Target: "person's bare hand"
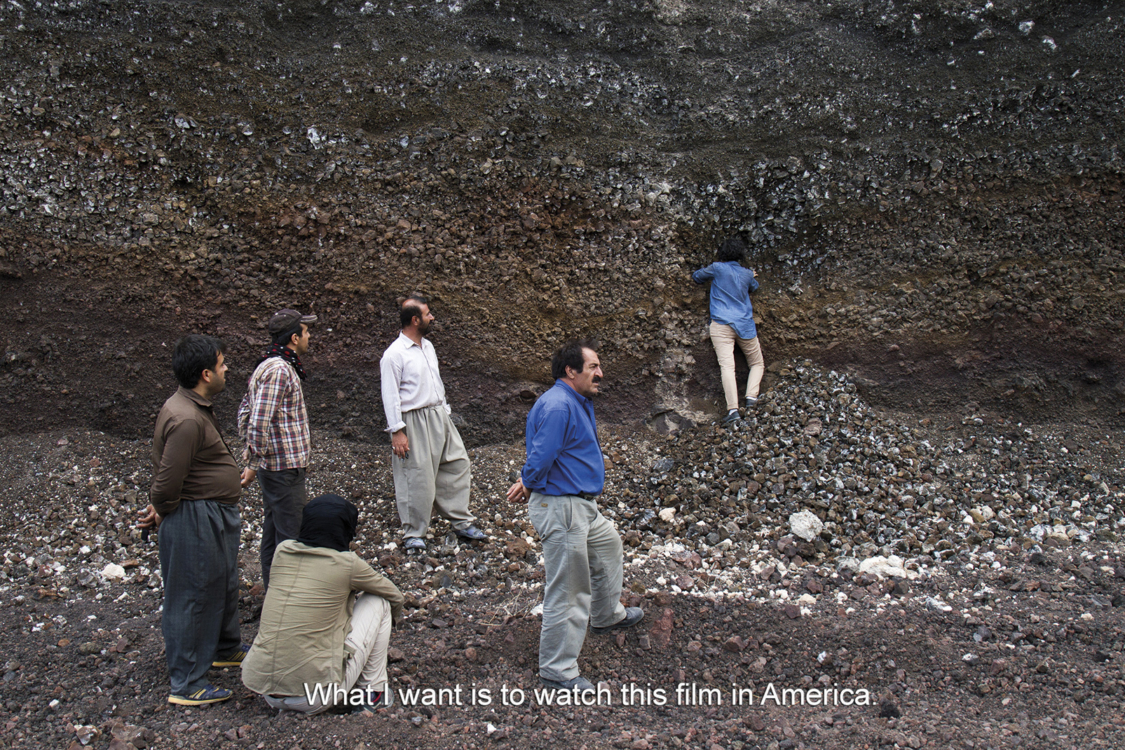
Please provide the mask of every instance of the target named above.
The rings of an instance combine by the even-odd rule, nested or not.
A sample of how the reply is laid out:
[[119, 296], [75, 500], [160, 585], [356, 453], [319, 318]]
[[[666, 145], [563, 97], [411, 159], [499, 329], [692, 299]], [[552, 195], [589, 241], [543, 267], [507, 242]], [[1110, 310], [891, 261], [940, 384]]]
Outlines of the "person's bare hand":
[[240, 481], [240, 487], [245, 488], [251, 484], [256, 477], [257, 470], [247, 467], [242, 471]]
[[530, 490], [523, 485], [521, 477], [507, 490], [507, 499], [513, 503], [527, 503], [530, 497]]
[[137, 524], [138, 528], [143, 529], [158, 529], [163, 519], [161, 515], [157, 513], [153, 505], [149, 504], [142, 513]]
[[391, 434], [392, 451], [394, 455], [402, 459], [406, 459], [409, 451], [409, 443], [408, 438], [404, 429], [395, 432]]

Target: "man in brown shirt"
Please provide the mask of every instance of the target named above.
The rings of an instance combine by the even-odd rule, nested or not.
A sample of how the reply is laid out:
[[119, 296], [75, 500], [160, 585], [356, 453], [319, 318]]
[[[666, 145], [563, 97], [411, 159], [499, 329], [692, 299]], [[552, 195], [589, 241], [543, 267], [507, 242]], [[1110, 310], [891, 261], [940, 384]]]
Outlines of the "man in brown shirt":
[[225, 388], [225, 346], [218, 338], [191, 334], [176, 342], [171, 363], [180, 388], [166, 401], [157, 418], [153, 444], [153, 480], [150, 491], [150, 503], [139, 524], [142, 529], [157, 527], [164, 598], [162, 625], [171, 689], [169, 703], [192, 706], [230, 699], [232, 691], [215, 687], [205, 678], [209, 667], [240, 665], [249, 647], [241, 643], [238, 619], [238, 570], [240, 471], [220, 432], [210, 400]]

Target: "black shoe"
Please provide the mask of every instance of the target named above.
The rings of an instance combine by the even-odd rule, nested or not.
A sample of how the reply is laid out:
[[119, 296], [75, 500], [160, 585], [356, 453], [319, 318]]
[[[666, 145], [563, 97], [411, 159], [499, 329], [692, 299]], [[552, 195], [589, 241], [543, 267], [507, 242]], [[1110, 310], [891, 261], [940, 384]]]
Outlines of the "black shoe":
[[606, 627], [592, 627], [591, 629], [594, 634], [604, 634], [615, 630], [622, 629], [634, 626], [642, 620], [644, 616], [643, 610], [638, 607], [630, 607], [626, 609], [625, 616], [618, 622]]
[[740, 416], [737, 410], [731, 410], [721, 419], [720, 424], [724, 426], [728, 426], [740, 420]]
[[474, 526], [471, 525], [463, 529], [454, 529], [454, 533], [461, 539], [472, 541], [483, 541], [488, 539], [488, 535], [487, 535]]
[[540, 683], [546, 687], [570, 691], [577, 687], [579, 692], [596, 691], [596, 687], [588, 680], [581, 676], [564, 681], [557, 681], [549, 680], [540, 676]]

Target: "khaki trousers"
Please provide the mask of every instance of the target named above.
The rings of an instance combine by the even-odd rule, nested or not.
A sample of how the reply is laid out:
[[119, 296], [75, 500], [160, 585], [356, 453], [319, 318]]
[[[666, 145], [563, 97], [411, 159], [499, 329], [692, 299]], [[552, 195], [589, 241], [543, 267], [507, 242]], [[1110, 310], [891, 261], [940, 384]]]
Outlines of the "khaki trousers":
[[[346, 658], [343, 680], [340, 687], [345, 690], [370, 687], [374, 691], [379, 692], [388, 689], [387, 672], [387, 655], [392, 622], [390, 605], [382, 597], [370, 594], [360, 594], [356, 600], [351, 622], [351, 630], [345, 641], [345, 652], [352, 651]], [[315, 701], [310, 703], [306, 696], [280, 697], [265, 695], [264, 699], [272, 708], [316, 715], [327, 710], [334, 704]]]
[[406, 459], [391, 456], [397, 507], [403, 529], [403, 538], [422, 537], [427, 533], [434, 508], [457, 529], [467, 528], [475, 519], [468, 509], [471, 479], [470, 460], [459, 433], [442, 406], [434, 406], [409, 411], [402, 415], [410, 449]]
[[719, 364], [726, 403], [727, 411], [738, 409], [739, 403], [735, 367], [734, 348], [736, 343], [745, 355], [750, 370], [746, 392], [747, 397], [757, 397], [765, 368], [758, 337], [750, 339], [741, 339], [729, 325], [712, 322], [709, 328], [709, 333]]
[[627, 616], [620, 600], [623, 576], [622, 542], [613, 524], [600, 514], [595, 499], [572, 495], [552, 496], [532, 491], [528, 506], [529, 517], [542, 543], [545, 574], [544, 600], [539, 654], [540, 676], [553, 681], [567, 681], [580, 675], [577, 660], [583, 645], [588, 623], [596, 627], [608, 627]]

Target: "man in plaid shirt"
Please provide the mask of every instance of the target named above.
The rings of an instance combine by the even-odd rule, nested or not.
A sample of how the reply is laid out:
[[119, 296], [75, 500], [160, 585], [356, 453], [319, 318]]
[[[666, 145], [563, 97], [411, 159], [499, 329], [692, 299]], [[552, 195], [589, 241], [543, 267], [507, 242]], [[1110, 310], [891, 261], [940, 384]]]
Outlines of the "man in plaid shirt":
[[238, 411], [239, 434], [246, 444], [248, 468], [242, 472], [242, 486], [246, 486], [257, 477], [261, 489], [264, 509], [260, 555], [264, 587], [268, 589], [270, 570], [277, 545], [298, 535], [304, 508], [308, 501], [305, 480], [311, 445], [310, 434], [302, 387], [306, 375], [300, 360], [309, 348], [309, 325], [317, 320], [317, 315], [304, 315], [292, 309], [283, 309], [273, 315], [268, 325], [273, 344], [250, 378], [247, 391]]

